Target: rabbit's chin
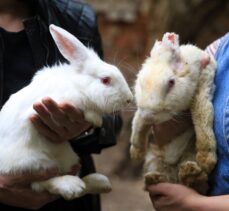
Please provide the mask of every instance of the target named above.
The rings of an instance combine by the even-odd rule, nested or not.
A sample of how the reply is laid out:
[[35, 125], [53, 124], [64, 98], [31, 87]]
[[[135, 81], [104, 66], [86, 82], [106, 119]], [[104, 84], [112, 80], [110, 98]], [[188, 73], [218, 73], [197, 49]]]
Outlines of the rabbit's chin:
[[141, 109], [140, 112], [141, 117], [145, 122], [155, 124], [160, 124], [167, 121], [171, 120], [173, 117], [175, 115], [169, 112], [153, 112], [149, 110], [143, 109]]

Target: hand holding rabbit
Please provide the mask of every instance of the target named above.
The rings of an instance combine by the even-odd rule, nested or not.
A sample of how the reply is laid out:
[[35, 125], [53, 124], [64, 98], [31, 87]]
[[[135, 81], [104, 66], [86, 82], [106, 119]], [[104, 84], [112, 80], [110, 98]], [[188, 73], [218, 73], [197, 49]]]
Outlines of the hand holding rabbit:
[[55, 143], [61, 143], [69, 140], [75, 138], [91, 127], [92, 127], [91, 123], [87, 122], [84, 118], [82, 111], [67, 102], [57, 103], [50, 98], [46, 97], [40, 102], [34, 104], [33, 107], [36, 110], [37, 114], [32, 115], [30, 118], [36, 128], [42, 135], [46, 137], [51, 141]]
[[30, 186], [30, 184], [34, 181], [40, 181], [48, 179], [58, 175], [58, 169], [49, 169], [45, 171], [38, 171], [35, 173], [23, 173], [23, 175], [19, 174], [20, 175], [1, 175], [0, 178], [1, 183], [0, 192], [0, 198], [4, 203], [5, 204], [12, 206], [30, 209], [37, 209], [48, 203], [53, 201], [57, 199], [59, 197], [50, 194], [46, 192], [38, 193], [32, 190]]

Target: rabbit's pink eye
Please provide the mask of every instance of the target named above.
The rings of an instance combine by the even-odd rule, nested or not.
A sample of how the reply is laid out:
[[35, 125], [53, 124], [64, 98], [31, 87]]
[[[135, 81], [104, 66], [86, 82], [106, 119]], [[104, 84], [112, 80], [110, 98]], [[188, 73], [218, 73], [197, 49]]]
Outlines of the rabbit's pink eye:
[[111, 81], [111, 78], [109, 77], [103, 77], [102, 79], [101, 77], [101, 82], [106, 85], [109, 85]]

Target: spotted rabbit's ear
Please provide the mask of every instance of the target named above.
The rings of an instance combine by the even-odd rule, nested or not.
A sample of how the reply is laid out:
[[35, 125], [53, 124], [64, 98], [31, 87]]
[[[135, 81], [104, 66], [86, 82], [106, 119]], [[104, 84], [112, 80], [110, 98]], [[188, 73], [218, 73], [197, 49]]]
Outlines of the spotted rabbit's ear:
[[74, 36], [62, 28], [59, 27], [52, 24], [49, 27], [50, 32], [59, 50], [64, 57], [71, 63], [81, 64], [87, 57], [88, 49]]
[[201, 59], [201, 69], [205, 69], [207, 65], [211, 62], [211, 59], [209, 54], [205, 52], [205, 53]]
[[168, 32], [163, 35], [162, 41], [156, 41], [151, 51], [151, 57], [154, 53], [155, 52], [157, 54], [163, 54], [163, 52], [167, 52], [171, 51], [173, 54], [175, 53], [179, 54], [179, 39], [179, 35], [178, 35], [174, 33], [170, 33]]
[[163, 36], [162, 41], [156, 41], [152, 49], [150, 54], [152, 58], [154, 58], [153, 57], [158, 59], [161, 61], [166, 62], [169, 64], [171, 64], [177, 66], [177, 63], [180, 63], [181, 59], [180, 52], [179, 40], [179, 36], [177, 34], [173, 33], [165, 33]]
[[160, 51], [161, 46], [162, 48], [161, 43], [163, 42], [156, 40], [152, 49], [151, 50], [150, 55], [153, 56], [156, 51], [156, 54], [159, 49]]
[[178, 35], [174, 33], [168, 32], [164, 34], [162, 39], [162, 43], [163, 43], [171, 48], [175, 48], [179, 47], [179, 35]]

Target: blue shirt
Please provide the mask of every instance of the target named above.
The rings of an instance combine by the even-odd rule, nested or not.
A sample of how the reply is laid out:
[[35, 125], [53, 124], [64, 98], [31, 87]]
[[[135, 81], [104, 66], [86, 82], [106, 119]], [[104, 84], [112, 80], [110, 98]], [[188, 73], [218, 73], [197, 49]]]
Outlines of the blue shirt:
[[214, 130], [216, 138], [217, 144], [217, 155], [218, 159], [217, 164], [215, 168], [210, 176], [210, 190], [209, 195], [220, 195], [229, 194], [229, 33], [223, 37], [221, 41], [218, 49], [216, 53], [217, 69], [215, 79], [216, 88], [213, 100], [214, 112]]

